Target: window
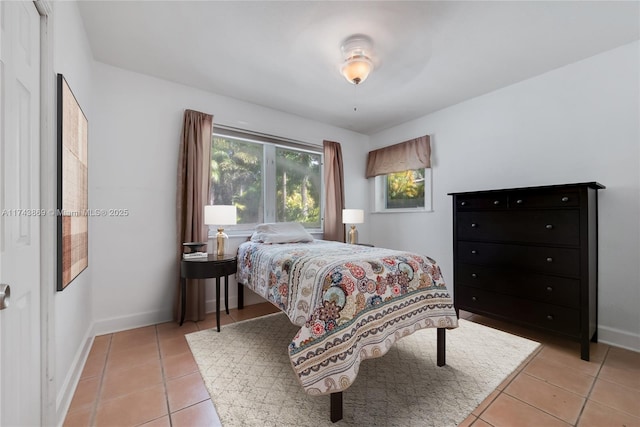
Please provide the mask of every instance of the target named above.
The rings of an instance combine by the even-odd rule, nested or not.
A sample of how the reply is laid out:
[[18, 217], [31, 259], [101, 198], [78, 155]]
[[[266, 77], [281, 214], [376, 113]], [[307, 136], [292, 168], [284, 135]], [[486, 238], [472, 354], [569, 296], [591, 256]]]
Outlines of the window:
[[376, 176], [375, 179], [375, 212], [395, 212], [428, 211], [432, 211], [431, 194], [431, 168], [416, 169]]
[[366, 178], [374, 178], [374, 212], [399, 212], [432, 211], [432, 201], [431, 180], [432, 176], [430, 156], [431, 151], [429, 134], [420, 137], [377, 149], [369, 152], [367, 157]]
[[251, 231], [256, 224], [266, 222], [299, 222], [310, 231], [321, 232], [322, 182], [322, 155], [320, 147], [308, 147], [298, 143], [235, 131], [217, 130], [213, 133], [211, 155], [211, 179], [209, 204], [233, 204], [237, 206], [238, 217], [236, 226], [226, 226], [225, 230], [232, 232]]

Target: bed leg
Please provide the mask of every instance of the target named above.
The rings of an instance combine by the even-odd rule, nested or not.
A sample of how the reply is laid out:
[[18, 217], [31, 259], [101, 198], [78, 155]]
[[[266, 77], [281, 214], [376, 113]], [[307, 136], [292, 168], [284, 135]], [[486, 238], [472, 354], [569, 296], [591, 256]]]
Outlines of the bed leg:
[[244, 307], [244, 286], [241, 282], [237, 284], [238, 288], [238, 293], [237, 308], [239, 309], [243, 309]]
[[445, 334], [446, 328], [437, 328], [437, 366], [444, 366], [446, 363], [446, 343]]
[[342, 419], [343, 417], [343, 397], [342, 392], [336, 392], [330, 394], [330, 420], [334, 423]]

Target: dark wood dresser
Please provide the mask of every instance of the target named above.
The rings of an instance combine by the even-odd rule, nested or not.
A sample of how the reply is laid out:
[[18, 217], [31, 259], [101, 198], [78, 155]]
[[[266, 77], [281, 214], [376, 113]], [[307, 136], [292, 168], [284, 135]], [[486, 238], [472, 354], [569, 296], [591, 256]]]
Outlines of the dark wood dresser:
[[581, 358], [589, 361], [589, 340], [597, 341], [597, 190], [606, 188], [597, 182], [457, 193], [448, 193], [453, 196], [454, 278], [454, 303], [456, 308], [551, 332], [578, 341], [581, 347]]

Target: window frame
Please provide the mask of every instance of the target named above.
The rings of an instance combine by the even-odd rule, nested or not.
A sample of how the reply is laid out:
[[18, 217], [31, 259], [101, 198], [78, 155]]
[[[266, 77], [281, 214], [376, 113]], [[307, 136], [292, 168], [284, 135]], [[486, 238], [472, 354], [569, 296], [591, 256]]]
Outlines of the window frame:
[[[322, 234], [324, 229], [324, 205], [325, 201], [324, 186], [324, 155], [322, 146], [282, 137], [253, 132], [241, 129], [218, 125], [214, 125], [211, 143], [212, 150], [214, 138], [222, 138], [233, 139], [255, 144], [263, 145], [263, 157], [261, 166], [263, 207], [263, 219], [266, 224], [276, 222], [277, 174], [276, 152], [278, 148], [301, 152], [311, 153], [320, 157], [320, 192], [320, 223], [318, 228], [304, 228], [311, 234]], [[240, 224], [224, 227], [226, 233], [230, 236], [250, 236], [257, 224]], [[208, 234], [209, 238], [215, 237], [217, 230], [217, 226], [209, 226]]]
[[388, 174], [379, 175], [374, 177], [374, 200], [373, 213], [400, 213], [423, 212], [433, 212], [432, 176], [432, 168], [424, 168], [424, 179], [425, 183], [424, 188], [424, 207], [408, 208], [387, 208], [387, 178]]

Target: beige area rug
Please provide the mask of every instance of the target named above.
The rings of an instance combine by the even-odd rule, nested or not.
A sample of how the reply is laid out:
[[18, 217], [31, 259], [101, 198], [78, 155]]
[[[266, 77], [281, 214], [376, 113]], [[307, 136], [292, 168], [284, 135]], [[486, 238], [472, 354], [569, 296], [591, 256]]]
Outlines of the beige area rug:
[[188, 334], [187, 340], [221, 421], [224, 427], [247, 426], [432, 426], [436, 427], [457, 426], [512, 372], [540, 345], [535, 342], [461, 319], [459, 328], [447, 331], [446, 355], [448, 364], [441, 368], [436, 366], [436, 329], [420, 330], [396, 343], [384, 357], [364, 361], [353, 385], [343, 393], [344, 419], [333, 425], [329, 419], [329, 396], [308, 396], [303, 390], [293, 372], [287, 353], [287, 346], [299, 328], [291, 324], [285, 315], [280, 313], [223, 327], [220, 334], [213, 329]]

